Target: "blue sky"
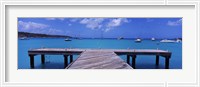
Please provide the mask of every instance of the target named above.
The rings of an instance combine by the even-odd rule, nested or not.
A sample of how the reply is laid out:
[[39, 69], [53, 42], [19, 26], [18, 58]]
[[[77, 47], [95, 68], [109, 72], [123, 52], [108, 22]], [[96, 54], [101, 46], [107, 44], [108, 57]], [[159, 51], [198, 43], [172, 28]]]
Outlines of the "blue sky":
[[104, 37], [105, 38], [115, 38], [119, 37], [130, 38], [153, 38], [151, 37], [160, 38], [181, 38], [182, 36], [182, 18], [18, 18], [18, 31], [24, 32], [39, 33], [45, 34], [60, 35], [66, 35], [74, 37], [98, 38]]

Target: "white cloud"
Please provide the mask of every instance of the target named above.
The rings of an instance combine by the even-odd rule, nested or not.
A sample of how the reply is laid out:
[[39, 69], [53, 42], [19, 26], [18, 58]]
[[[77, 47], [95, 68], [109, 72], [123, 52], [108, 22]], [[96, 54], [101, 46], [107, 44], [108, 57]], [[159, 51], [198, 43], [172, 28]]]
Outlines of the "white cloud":
[[71, 21], [69, 22], [80, 22], [78, 23], [82, 24], [86, 26], [86, 28], [94, 30], [95, 29], [100, 29], [104, 31], [105, 32], [107, 32], [113, 29], [116, 29], [114, 28], [120, 26], [124, 23], [129, 23], [130, 21], [126, 18], [117, 18], [113, 19], [107, 18], [82, 18], [84, 19], [78, 18], [73, 18], [69, 20]]
[[46, 20], [56, 20], [56, 18], [46, 18]]
[[103, 18], [84, 18], [86, 19], [82, 19], [80, 22], [81, 24], [85, 24], [87, 28], [94, 29], [99, 29], [103, 26], [102, 23], [104, 20]]
[[153, 19], [149, 18], [148, 19], [147, 17], [146, 22], [150, 22], [155, 21]]
[[66, 19], [64, 18], [56, 18], [59, 20], [64, 21]]
[[45, 24], [33, 22], [28, 21], [30, 22], [28, 22], [18, 21], [18, 24], [21, 30], [25, 30], [34, 29], [43, 29], [48, 27], [50, 26]]
[[107, 26], [108, 27], [115, 27], [119, 26], [123, 23], [125, 22], [126, 23], [129, 21], [125, 18], [118, 18], [116, 19], [111, 19]]
[[27, 32], [36, 33], [48, 34], [52, 34], [56, 35], [59, 34], [63, 34], [62, 30], [54, 29], [52, 28], [48, 25], [40, 23], [32, 22], [29, 21], [29, 22], [18, 21], [18, 25], [19, 31]]
[[49, 30], [43, 32], [43, 33], [55, 35], [60, 34], [62, 34], [62, 31], [57, 29], [49, 28], [51, 29], [47, 29]]
[[110, 19], [110, 20], [106, 27], [105, 32], [107, 32], [115, 28], [116, 27], [117, 27], [123, 24], [124, 23], [129, 23], [130, 21], [128, 19], [124, 18], [117, 18], [115, 19]]
[[167, 25], [172, 26], [178, 26], [182, 24], [182, 19], [180, 19], [176, 21], [169, 21], [168, 20]]
[[68, 21], [72, 22], [76, 22], [82, 19], [78, 18], [72, 18]]
[[46, 18], [46, 20], [59, 20], [64, 21], [66, 19], [64, 18]]

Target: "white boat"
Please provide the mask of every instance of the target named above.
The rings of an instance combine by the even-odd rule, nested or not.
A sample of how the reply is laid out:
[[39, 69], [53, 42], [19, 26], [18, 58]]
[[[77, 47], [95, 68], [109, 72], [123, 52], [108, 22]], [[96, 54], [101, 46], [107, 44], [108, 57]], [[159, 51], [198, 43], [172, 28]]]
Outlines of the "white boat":
[[138, 38], [134, 41], [136, 42], [140, 42], [143, 41], [139, 38]]
[[21, 37], [20, 40], [29, 40], [29, 38], [25, 37]]
[[68, 38], [66, 38], [65, 41], [72, 41]]
[[182, 42], [182, 40], [178, 39], [177, 38], [176, 42]]
[[155, 41], [155, 38], [151, 38], [152, 41]]
[[161, 40], [160, 42], [165, 43], [173, 43], [178, 42], [174, 40], [170, 40], [164, 39], [165, 40]]

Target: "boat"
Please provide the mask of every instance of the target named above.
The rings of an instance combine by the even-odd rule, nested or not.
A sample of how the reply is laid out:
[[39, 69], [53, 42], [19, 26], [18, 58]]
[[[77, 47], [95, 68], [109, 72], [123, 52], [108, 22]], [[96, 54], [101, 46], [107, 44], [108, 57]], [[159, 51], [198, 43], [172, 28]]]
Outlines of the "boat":
[[170, 40], [164, 39], [165, 40], [161, 40], [160, 42], [165, 43], [173, 43], [178, 42], [174, 40]]
[[151, 38], [152, 41], [155, 41], [155, 38]]
[[72, 41], [68, 38], [66, 38], [65, 41]]
[[183, 41], [181, 39], [178, 39], [175, 41], [179, 43]]
[[25, 37], [21, 37], [20, 40], [29, 40], [29, 38]]
[[116, 38], [119, 40], [124, 39], [123, 37], [118, 37], [120, 38]]
[[143, 41], [139, 38], [138, 38], [134, 41], [136, 42], [140, 42]]

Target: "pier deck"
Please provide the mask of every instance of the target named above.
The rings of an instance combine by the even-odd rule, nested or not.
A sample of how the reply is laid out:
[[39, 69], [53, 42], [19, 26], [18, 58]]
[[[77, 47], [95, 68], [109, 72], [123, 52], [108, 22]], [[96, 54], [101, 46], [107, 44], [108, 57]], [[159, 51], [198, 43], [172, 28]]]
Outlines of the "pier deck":
[[[137, 68], [135, 67], [136, 63], [136, 56], [139, 55], [155, 55], [156, 57], [156, 65], [159, 65], [159, 56], [161, 56], [165, 58], [165, 68], [168, 69], [169, 67], [169, 60], [171, 56], [171, 52], [166, 51], [162, 50], [146, 49], [74, 49], [56, 48], [42, 48], [38, 49], [32, 49], [28, 51], [28, 53], [30, 57], [30, 64], [31, 68], [34, 68], [34, 56], [39, 55], [41, 55], [41, 60], [43, 65], [45, 62], [45, 55], [63, 55], [64, 57], [64, 67], [68, 69], [128, 69]], [[127, 63], [121, 59], [120, 58], [118, 55], [127, 55]], [[79, 56], [74, 62], [73, 60], [73, 55], [79, 55]], [[130, 65], [130, 58], [132, 58], [132, 67], [128, 65], [129, 63]], [[68, 66], [68, 57], [69, 56], [70, 63]]]
[[112, 51], [103, 51], [99, 50], [101, 51], [85, 51], [79, 56], [77, 60], [67, 67], [69, 69], [132, 69], [132, 67], [130, 66], [124, 61], [116, 54]]

